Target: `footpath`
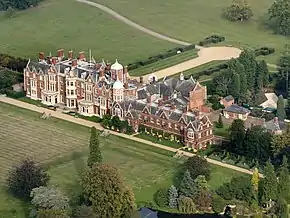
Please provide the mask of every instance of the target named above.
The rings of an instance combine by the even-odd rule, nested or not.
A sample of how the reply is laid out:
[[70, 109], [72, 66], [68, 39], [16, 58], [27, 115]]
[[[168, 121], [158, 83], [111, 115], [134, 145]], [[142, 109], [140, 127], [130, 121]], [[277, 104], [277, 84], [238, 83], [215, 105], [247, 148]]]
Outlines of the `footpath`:
[[[10, 98], [4, 96], [0, 96], [0, 102], [1, 102], [13, 105], [19, 107], [34, 111], [40, 113], [47, 112], [45, 113], [50, 113], [52, 117], [53, 117], [64, 120], [81, 125], [89, 127], [95, 126], [98, 130], [104, 130], [104, 128], [98, 123], [91, 122], [80, 118], [76, 118], [70, 115], [65, 114], [60, 111], [54, 111], [40, 107], [27, 103]], [[110, 132], [110, 134], [138, 142], [146, 144], [162, 149], [176, 153], [178, 149], [173, 148], [155, 143], [139, 138], [133, 136], [115, 132], [109, 130], [105, 130]], [[237, 171], [248, 174], [252, 174], [252, 171], [225, 163], [218, 161], [212, 159], [206, 158], [209, 163]], [[191, 157], [197, 155], [195, 154], [191, 153], [184, 151], [183, 150], [183, 154], [188, 157]], [[262, 173], [260, 176], [263, 177]]]

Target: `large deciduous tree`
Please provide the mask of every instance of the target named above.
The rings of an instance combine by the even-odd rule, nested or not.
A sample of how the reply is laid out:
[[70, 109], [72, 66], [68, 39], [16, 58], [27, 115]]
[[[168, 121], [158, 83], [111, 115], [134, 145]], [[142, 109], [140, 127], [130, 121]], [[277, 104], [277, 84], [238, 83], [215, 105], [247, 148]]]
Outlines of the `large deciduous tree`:
[[181, 196], [178, 200], [178, 209], [181, 213], [188, 214], [192, 214], [196, 212], [196, 207], [193, 201], [190, 197]]
[[272, 139], [271, 145], [273, 154], [276, 156], [276, 155], [280, 154], [281, 151], [290, 145], [290, 134], [288, 133], [284, 133], [279, 135], [274, 135]]
[[233, 121], [229, 129], [230, 139], [230, 144], [229, 151], [239, 154], [242, 154], [244, 150], [243, 143], [243, 142], [245, 138], [245, 125], [243, 120], [237, 119]]
[[102, 161], [102, 156], [100, 148], [99, 134], [97, 132], [95, 127], [92, 127], [91, 129], [91, 133], [89, 145], [89, 152], [88, 161], [87, 163], [89, 167], [91, 167], [96, 163], [101, 163]]
[[104, 164], [94, 164], [91, 168], [87, 168], [82, 178], [82, 184], [84, 191], [88, 196], [93, 208], [95, 213], [99, 215], [100, 217], [109, 218], [113, 217], [117, 218], [121, 218], [130, 216], [133, 212], [135, 208], [134, 201], [134, 195], [132, 190], [126, 186], [123, 180], [118, 171], [115, 167]]
[[[30, 195], [32, 198], [31, 203], [33, 207], [31, 214], [32, 217], [59, 217], [68, 218], [69, 216], [70, 210], [69, 203], [69, 199], [61, 193], [59, 189], [52, 187], [44, 187], [40, 186], [42, 187], [35, 188], [31, 191], [31, 195]], [[53, 215], [57, 215], [58, 216], [53, 216]]]
[[7, 183], [8, 183], [8, 190], [15, 196], [20, 198], [24, 198], [26, 199], [30, 197], [30, 193], [32, 189], [40, 186], [44, 186], [48, 183], [49, 179], [49, 175], [46, 173], [42, 167], [36, 165], [35, 162], [29, 159], [26, 159], [22, 161], [22, 163], [18, 166], [17, 166], [10, 172]]
[[210, 178], [210, 174], [211, 170], [210, 171], [210, 166], [205, 158], [198, 156], [194, 156], [189, 158], [188, 158], [186, 162], [184, 164], [184, 168], [190, 172], [191, 178], [195, 180], [199, 175], [204, 175], [207, 180], [211, 179]]
[[253, 12], [250, 6], [246, 0], [233, 0], [232, 4], [226, 9], [225, 14], [227, 18], [231, 21], [240, 21], [242, 22], [248, 20], [253, 16]]
[[276, 0], [278, 1], [274, 1], [272, 5], [269, 9], [268, 11], [269, 15], [269, 19], [274, 22], [273, 23], [272, 25], [273, 27], [275, 32], [279, 34], [286, 35], [290, 35], [290, 12], [289, 14], [290, 8], [290, 0]]
[[36, 6], [41, 0], [24, 0], [26, 1], [20, 0], [0, 0], [0, 11], [3, 10], [5, 10], [6, 11], [9, 7], [14, 8], [18, 10], [23, 10], [28, 8], [32, 6]]

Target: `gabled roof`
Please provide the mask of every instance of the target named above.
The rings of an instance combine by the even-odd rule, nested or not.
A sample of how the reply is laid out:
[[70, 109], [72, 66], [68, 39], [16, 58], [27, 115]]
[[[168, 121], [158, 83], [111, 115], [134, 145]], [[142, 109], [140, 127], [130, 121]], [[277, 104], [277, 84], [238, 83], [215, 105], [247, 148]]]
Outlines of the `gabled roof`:
[[251, 112], [247, 109], [241, 106], [233, 104], [233, 105], [230, 106], [225, 109], [225, 111], [235, 113], [242, 114], [246, 114]]

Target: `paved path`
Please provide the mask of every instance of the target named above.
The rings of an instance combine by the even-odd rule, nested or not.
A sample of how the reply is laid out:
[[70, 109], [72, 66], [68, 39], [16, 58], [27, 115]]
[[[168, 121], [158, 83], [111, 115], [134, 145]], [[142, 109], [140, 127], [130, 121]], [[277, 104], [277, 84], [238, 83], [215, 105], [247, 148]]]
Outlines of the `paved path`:
[[[2, 96], [0, 96], [0, 102], [2, 102], [6, 103], [37, 112], [42, 113], [44, 112], [49, 113], [54, 117], [74, 123], [89, 127], [95, 126], [97, 129], [102, 130], [104, 129], [100, 124], [92, 122], [83, 119], [72, 117], [74, 116], [64, 114], [60, 111], [54, 111], [40, 107], [20, 101], [6, 97]], [[111, 134], [131, 140], [142, 143], [146, 144], [162, 149], [173, 152], [177, 152], [177, 149], [158, 144], [139, 138], [124, 134], [113, 132], [115, 131], [109, 131]], [[211, 159], [206, 158], [208, 162], [219, 166], [224, 167], [244, 173], [248, 174], [252, 174], [252, 172], [246, 169], [235, 166]], [[183, 151], [184, 155], [188, 157], [194, 156], [195, 154]]]

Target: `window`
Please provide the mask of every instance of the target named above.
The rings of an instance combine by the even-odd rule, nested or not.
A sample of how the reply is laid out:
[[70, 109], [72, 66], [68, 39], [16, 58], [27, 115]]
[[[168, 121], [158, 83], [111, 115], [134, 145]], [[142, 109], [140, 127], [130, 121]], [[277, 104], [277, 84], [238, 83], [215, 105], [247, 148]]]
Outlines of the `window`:
[[73, 95], [74, 95], [74, 90], [70, 90], [70, 94]]
[[70, 82], [70, 86], [74, 86], [74, 82]]
[[160, 124], [160, 122], [158, 118], [156, 121], [156, 122], [159, 126]]
[[68, 82], [67, 80], [66, 85], [69, 86], [69, 81]]
[[83, 112], [85, 112], [85, 108], [83, 106], [82, 110], [83, 108]]
[[84, 88], [84, 84], [82, 82], [81, 84], [81, 88]]
[[199, 140], [201, 137], [201, 133], [199, 133], [198, 136]]
[[171, 128], [171, 123], [168, 123], [168, 127]]
[[194, 138], [194, 133], [193, 129], [189, 128], [188, 130], [188, 134], [187, 134], [189, 138]]
[[209, 134], [209, 131], [206, 131], [206, 136], [210, 135]]
[[212, 134], [212, 130], [211, 129], [209, 134], [211, 135]]
[[69, 89], [67, 89], [67, 95], [69, 95]]
[[154, 123], [154, 119], [152, 118], [150, 118], [150, 122], [153, 123]]
[[71, 100], [71, 107], [74, 107], [74, 100]]

